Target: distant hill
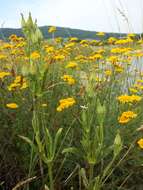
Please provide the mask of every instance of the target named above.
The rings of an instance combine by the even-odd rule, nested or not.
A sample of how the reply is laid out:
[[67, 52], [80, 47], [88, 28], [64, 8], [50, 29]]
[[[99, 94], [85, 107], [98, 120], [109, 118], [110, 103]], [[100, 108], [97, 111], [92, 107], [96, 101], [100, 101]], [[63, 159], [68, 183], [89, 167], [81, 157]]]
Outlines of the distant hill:
[[[78, 29], [74, 29], [61, 27], [57, 27], [57, 30], [54, 35], [56, 37], [60, 37], [58, 36], [65, 38], [72, 37], [76, 37], [80, 39], [99, 39], [98, 35], [97, 37], [96, 34], [98, 32], [92, 31], [82, 30]], [[19, 36], [23, 36], [22, 32], [20, 28], [19, 29], [11, 28], [0, 28], [0, 39], [7, 39], [11, 34], [15, 34]], [[48, 30], [49, 26], [42, 26], [38, 28], [42, 29], [41, 30], [43, 34], [45, 39], [47, 39], [51, 38], [52, 35], [48, 33]], [[106, 33], [105, 37], [103, 38], [107, 38], [111, 36], [117, 37], [121, 37], [125, 35], [126, 34], [112, 33]]]

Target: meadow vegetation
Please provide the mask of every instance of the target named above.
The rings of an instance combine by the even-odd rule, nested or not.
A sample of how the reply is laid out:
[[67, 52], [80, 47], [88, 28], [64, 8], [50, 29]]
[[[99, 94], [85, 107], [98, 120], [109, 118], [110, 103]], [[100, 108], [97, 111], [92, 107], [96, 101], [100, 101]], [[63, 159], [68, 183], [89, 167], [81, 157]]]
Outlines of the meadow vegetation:
[[55, 38], [56, 27], [50, 27], [49, 32], [51, 36], [51, 40], [44, 40], [42, 34], [37, 25], [36, 21], [33, 21], [30, 14], [26, 21], [22, 14], [22, 30], [25, 37], [19, 37], [14, 34], [9, 37], [9, 41], [0, 40], [0, 118], [0, 188], [4, 190], [15, 190], [19, 189], [30, 190], [70, 190], [136, 190], [142, 189], [143, 179], [143, 172], [142, 168], [143, 160], [143, 63], [143, 40], [134, 34], [129, 34], [124, 38], [119, 38], [111, 37], [105, 40], [103, 32], [97, 33], [99, 40], [80, 40], [75, 37], [71, 37], [65, 40], [59, 36]]

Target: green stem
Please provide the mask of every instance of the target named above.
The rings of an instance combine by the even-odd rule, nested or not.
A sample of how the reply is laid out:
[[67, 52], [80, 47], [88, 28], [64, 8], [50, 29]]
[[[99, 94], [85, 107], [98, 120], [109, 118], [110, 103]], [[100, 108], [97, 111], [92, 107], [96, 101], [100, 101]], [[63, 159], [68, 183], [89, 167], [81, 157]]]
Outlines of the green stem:
[[50, 163], [48, 164], [48, 168], [49, 180], [50, 186], [50, 190], [54, 190], [53, 176], [52, 169], [52, 164]]
[[92, 189], [92, 185], [93, 181], [92, 183], [93, 179], [93, 175], [94, 169], [94, 164], [90, 164], [89, 167], [89, 184], [90, 188], [88, 189]]

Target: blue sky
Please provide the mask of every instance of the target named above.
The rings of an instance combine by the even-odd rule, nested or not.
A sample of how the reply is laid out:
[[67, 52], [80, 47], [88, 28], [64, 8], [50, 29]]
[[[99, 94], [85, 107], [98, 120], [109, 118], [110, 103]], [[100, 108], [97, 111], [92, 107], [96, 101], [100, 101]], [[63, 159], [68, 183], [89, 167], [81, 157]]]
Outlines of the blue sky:
[[[68, 27], [89, 30], [103, 31], [110, 32], [143, 32], [143, 12], [140, 10], [143, 10], [143, 0], [0, 0], [0, 25], [4, 27], [20, 27], [20, 12], [27, 16], [29, 11], [32, 13], [33, 17], [37, 18], [39, 26], [46, 25], [52, 25]], [[118, 12], [124, 12], [126, 19]], [[126, 22], [128, 18], [128, 23]]]

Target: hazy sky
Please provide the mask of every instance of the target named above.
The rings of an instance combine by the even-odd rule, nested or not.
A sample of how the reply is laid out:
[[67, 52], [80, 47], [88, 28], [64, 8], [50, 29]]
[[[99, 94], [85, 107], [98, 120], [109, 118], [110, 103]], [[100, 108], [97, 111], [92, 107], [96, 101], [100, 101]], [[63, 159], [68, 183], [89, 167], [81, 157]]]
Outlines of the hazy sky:
[[[22, 12], [27, 17], [29, 10], [35, 19], [36, 17], [38, 21], [38, 25], [42, 26], [43, 25], [52, 25], [68, 27], [81, 29], [98, 31], [115, 32], [143, 32], [143, 0], [0, 0], [0, 25], [4, 27], [20, 27], [20, 13]], [[120, 14], [124, 13], [125, 17]]]

